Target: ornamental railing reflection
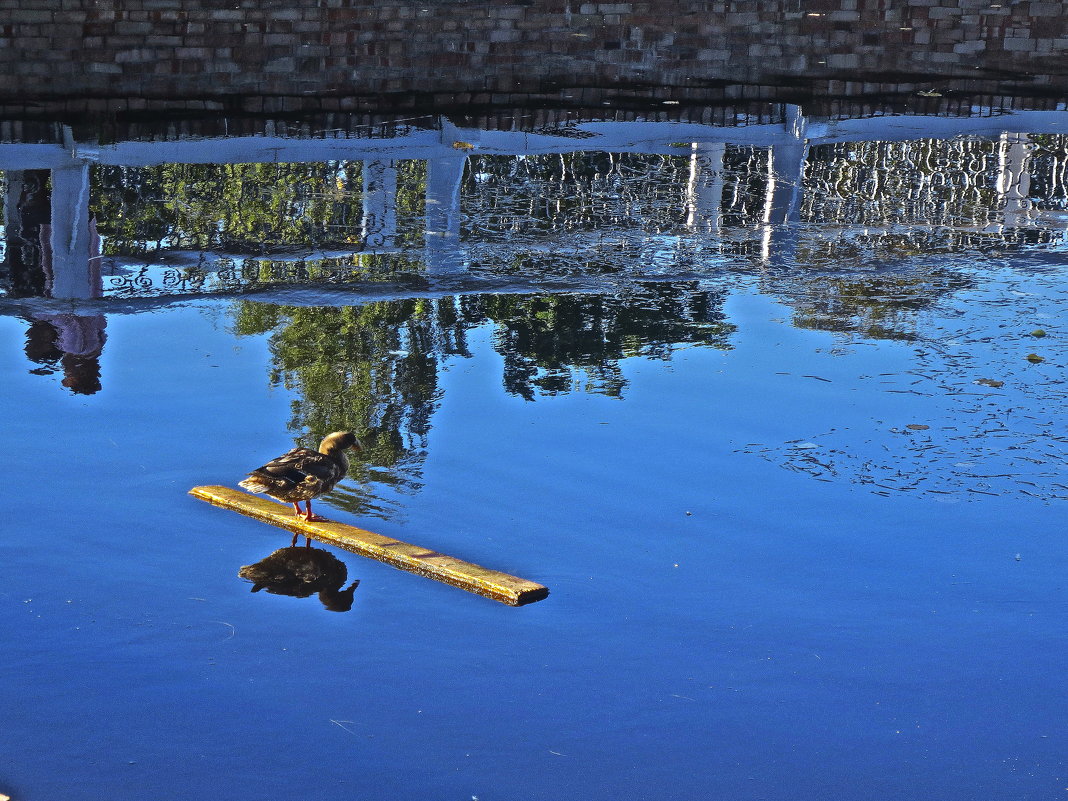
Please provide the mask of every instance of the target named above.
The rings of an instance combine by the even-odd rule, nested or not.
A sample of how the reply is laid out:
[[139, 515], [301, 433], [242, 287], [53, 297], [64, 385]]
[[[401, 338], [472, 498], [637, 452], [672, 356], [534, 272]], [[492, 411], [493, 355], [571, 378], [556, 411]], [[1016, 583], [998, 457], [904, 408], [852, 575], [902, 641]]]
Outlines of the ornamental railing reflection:
[[[623, 273], [637, 278], [716, 269], [726, 257], [740, 266], [828, 267], [853, 251], [861, 259], [921, 248], [954, 249], [1065, 241], [1068, 140], [1063, 134], [1034, 133], [1061, 127], [1065, 112], [1025, 112], [997, 117], [808, 120], [797, 106], [785, 106], [781, 122], [722, 127], [688, 123], [602, 122], [563, 126], [558, 133], [459, 129], [443, 120], [437, 129], [404, 129], [391, 139], [245, 137], [232, 139], [118, 143], [106, 146], [0, 145], [0, 167], [5, 167], [5, 253], [2, 279], [9, 298], [31, 293], [70, 298], [230, 292], [283, 284], [340, 284], [490, 273], [535, 279], [548, 273]], [[34, 252], [46, 244], [50, 255], [48, 268]], [[33, 197], [23, 189], [34, 181], [43, 188]]]
[[[912, 308], [868, 303], [846, 277], [814, 294], [804, 281], [805, 270], [844, 272], [917, 255], [1063, 244], [1068, 223], [1068, 136], [1030, 131], [1058, 130], [1064, 111], [949, 119], [912, 117], [814, 121], [788, 105], [772, 120], [746, 118], [733, 127], [676, 122], [577, 123], [525, 132], [458, 129], [443, 119], [436, 129], [402, 128], [390, 139], [268, 137], [119, 143], [107, 146], [0, 145], [4, 207], [2, 283], [9, 307], [28, 320], [26, 353], [39, 373], [61, 373], [71, 392], [96, 392], [106, 321], [94, 299], [170, 297], [294, 286], [350, 288], [397, 282], [396, 298], [417, 291], [429, 299], [477, 289], [464, 281], [473, 277], [508, 279], [510, 292], [545, 289], [545, 281], [679, 279], [753, 270], [778, 297], [797, 304], [797, 324], [896, 338], [912, 337]], [[961, 283], [958, 277], [920, 282], [933, 298]], [[522, 359], [509, 363], [518, 387], [531, 386]], [[19, 299], [74, 300], [70, 306], [23, 303]]]

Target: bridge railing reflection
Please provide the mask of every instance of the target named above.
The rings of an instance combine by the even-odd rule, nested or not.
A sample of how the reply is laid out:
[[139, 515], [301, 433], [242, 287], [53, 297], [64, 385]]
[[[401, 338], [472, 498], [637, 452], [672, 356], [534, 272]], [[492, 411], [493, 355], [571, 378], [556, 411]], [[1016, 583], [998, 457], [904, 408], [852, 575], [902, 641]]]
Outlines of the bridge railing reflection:
[[[781, 121], [732, 128], [681, 122], [596, 122], [583, 124], [566, 136], [520, 131], [487, 131], [457, 128], [444, 119], [437, 130], [405, 130], [392, 139], [296, 138], [266, 136], [146, 142], [120, 142], [106, 146], [68, 141], [63, 146], [0, 144], [0, 167], [5, 173], [5, 255], [3, 277], [7, 295], [91, 300], [103, 293], [99, 239], [90, 211], [91, 170], [98, 166], [148, 167], [167, 164], [244, 164], [348, 162], [360, 164], [362, 188], [358, 241], [336, 251], [335, 256], [407, 254], [428, 277], [456, 276], [470, 266], [478, 240], [464, 233], [462, 192], [471, 156], [530, 156], [598, 152], [673, 156], [689, 159], [688, 177], [678, 191], [686, 222], [681, 234], [715, 239], [723, 235], [729, 208], [725, 208], [725, 156], [730, 147], [746, 146], [767, 155], [758, 159], [764, 198], [747, 215], [744, 228], [757, 234], [756, 251], [764, 265], [795, 262], [800, 225], [807, 198], [820, 189], [808, 178], [813, 148], [829, 144], [959, 137], [983, 137], [998, 140], [996, 193], [983, 231], [992, 234], [1032, 224], [1063, 231], [1065, 221], [1036, 214], [1029, 192], [1032, 133], [1063, 130], [1065, 112], [1021, 112], [994, 118], [893, 117], [826, 121], [807, 119], [800, 106], [784, 106]], [[401, 242], [398, 227], [398, 165], [403, 159], [424, 161], [422, 248]], [[187, 281], [152, 287], [155, 294], [184, 291]], [[140, 274], [129, 279], [125, 288], [134, 295], [149, 280]], [[917, 218], [908, 224], [922, 227], [932, 221]], [[960, 221], [960, 229], [975, 228], [974, 221]], [[879, 226], [868, 223], [864, 231], [877, 234]], [[849, 219], [833, 222], [849, 228]]]

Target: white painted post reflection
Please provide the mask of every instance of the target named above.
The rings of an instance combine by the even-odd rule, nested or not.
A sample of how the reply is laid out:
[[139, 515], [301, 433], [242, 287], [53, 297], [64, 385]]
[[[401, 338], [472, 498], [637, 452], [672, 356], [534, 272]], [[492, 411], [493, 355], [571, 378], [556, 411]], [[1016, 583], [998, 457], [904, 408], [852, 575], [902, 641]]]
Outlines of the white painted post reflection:
[[97, 239], [94, 225], [90, 222], [89, 201], [89, 164], [85, 162], [71, 166], [53, 169], [51, 173], [51, 296], [57, 298], [90, 298], [100, 296], [99, 254], [95, 252]]
[[1030, 134], [1022, 133], [1003, 133], [1000, 138], [999, 155], [999, 173], [997, 188], [1002, 207], [1003, 229], [1017, 228], [1029, 223], [1031, 214], [1032, 206], [1029, 198], [1030, 184], [1030, 164], [1032, 149]]
[[460, 272], [464, 267], [464, 259], [460, 249], [460, 231], [461, 213], [460, 204], [461, 184], [467, 160], [466, 155], [458, 153], [427, 159], [425, 248], [428, 271], [433, 274], [446, 274]]
[[798, 106], [787, 104], [784, 124], [790, 138], [771, 146], [769, 157], [768, 180], [763, 222], [762, 259], [765, 264], [793, 263], [796, 252], [805, 164], [808, 150], [806, 135], [807, 123]]
[[722, 220], [722, 199], [724, 188], [724, 161], [726, 146], [725, 142], [701, 143], [694, 142], [692, 146], [692, 152], [690, 162], [690, 174], [686, 192], [687, 210], [687, 227], [694, 229], [700, 226], [709, 233], [718, 236], [721, 230]]
[[5, 188], [3, 202], [3, 217], [5, 229], [5, 261], [10, 261], [17, 233], [21, 228], [21, 216], [19, 212], [19, 202], [23, 189], [23, 171], [10, 170], [5, 172]]
[[367, 250], [392, 249], [396, 242], [397, 208], [397, 170], [394, 161], [378, 160], [364, 160], [362, 164], [363, 186], [363, 205], [362, 236]]

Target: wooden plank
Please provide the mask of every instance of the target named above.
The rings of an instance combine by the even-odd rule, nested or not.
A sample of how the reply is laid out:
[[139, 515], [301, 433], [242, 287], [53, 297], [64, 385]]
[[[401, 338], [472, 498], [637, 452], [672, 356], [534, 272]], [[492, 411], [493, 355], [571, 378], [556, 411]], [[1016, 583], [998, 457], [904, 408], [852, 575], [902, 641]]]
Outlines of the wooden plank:
[[549, 593], [548, 588], [540, 584], [477, 565], [422, 547], [403, 542], [349, 525], [332, 521], [308, 522], [295, 516], [291, 506], [223, 486], [198, 486], [190, 490], [190, 494], [215, 505], [234, 510], [253, 518], [340, 548], [381, 561], [392, 566], [458, 587], [509, 605], [518, 606], [544, 599]]

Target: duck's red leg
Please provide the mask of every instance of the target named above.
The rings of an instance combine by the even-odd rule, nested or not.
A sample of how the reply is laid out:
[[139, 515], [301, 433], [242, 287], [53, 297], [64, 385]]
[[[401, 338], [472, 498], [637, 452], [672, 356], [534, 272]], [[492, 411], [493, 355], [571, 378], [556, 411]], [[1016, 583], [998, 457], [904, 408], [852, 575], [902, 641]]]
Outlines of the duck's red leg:
[[299, 534], [300, 533], [294, 533], [292, 541], [290, 546], [291, 548], [296, 546], [297, 541]]
[[321, 521], [325, 521], [326, 519], [314, 514], [311, 508], [311, 499], [306, 500], [307, 512], [304, 518], [305, 520], [310, 522]]
[[304, 517], [304, 513], [299, 504], [299, 502], [293, 502], [292, 504], [295, 510], [295, 515], [298, 517]]
[[[311, 500], [309, 499], [305, 501], [306, 509], [303, 513], [298, 512], [305, 521], [314, 521], [324, 519], [318, 517], [311, 512]], [[311, 548], [311, 538], [305, 533], [305, 548]], [[293, 545], [295, 546], [298, 535], [294, 534]]]

